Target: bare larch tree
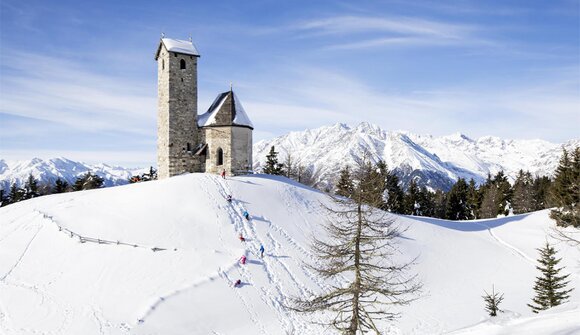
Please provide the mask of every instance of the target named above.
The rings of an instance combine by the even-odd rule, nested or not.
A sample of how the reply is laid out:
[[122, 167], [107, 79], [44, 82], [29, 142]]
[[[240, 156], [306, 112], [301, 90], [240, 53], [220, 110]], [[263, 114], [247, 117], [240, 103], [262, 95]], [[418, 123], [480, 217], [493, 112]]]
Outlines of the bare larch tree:
[[330, 289], [314, 297], [295, 299], [291, 308], [297, 311], [310, 313], [320, 311], [328, 311], [334, 317], [324, 324], [331, 325], [342, 333], [352, 335], [371, 331], [379, 334], [376, 324], [376, 320], [393, 319], [399, 315], [392, 310], [392, 306], [407, 304], [416, 298], [420, 285], [414, 275], [408, 275], [407, 271], [414, 260], [400, 264], [395, 263], [393, 255], [400, 254], [394, 241], [403, 233], [389, 213], [376, 209], [382, 202], [385, 181], [375, 167], [363, 161], [355, 170], [353, 174], [355, 185], [349, 199], [342, 197], [335, 199], [336, 203], [326, 209], [329, 211], [329, 219], [325, 227], [327, 233], [324, 238], [314, 237], [312, 248], [316, 258], [316, 264], [306, 264], [310, 269], [326, 279], [333, 278], [344, 285], [331, 285]]

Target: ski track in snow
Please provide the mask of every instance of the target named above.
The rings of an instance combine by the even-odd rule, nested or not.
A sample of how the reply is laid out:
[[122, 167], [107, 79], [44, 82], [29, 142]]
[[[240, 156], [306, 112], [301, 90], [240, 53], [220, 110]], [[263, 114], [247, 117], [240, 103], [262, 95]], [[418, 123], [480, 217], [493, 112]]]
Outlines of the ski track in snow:
[[[281, 262], [276, 258], [272, 258], [272, 264], [270, 264], [270, 259], [261, 258], [262, 263], [261, 264], [267, 278], [276, 292], [276, 295], [273, 295], [265, 289], [261, 289], [260, 298], [269, 306], [274, 309], [278, 320], [283, 324], [285, 329], [290, 329], [290, 333], [295, 333], [295, 326], [299, 324], [298, 320], [294, 317], [292, 313], [288, 312], [284, 306], [288, 301], [282, 290], [282, 282], [270, 268], [275, 266], [276, 262]], [[255, 251], [259, 249], [259, 244], [264, 245], [257, 232], [254, 226], [256, 222], [251, 222], [245, 219], [242, 214], [246, 209], [236, 200], [232, 198], [231, 206], [227, 207], [234, 225], [238, 231], [242, 231], [242, 234], [250, 240], [243, 243], [252, 244], [251, 252], [258, 260], [260, 258]], [[231, 190], [217, 177], [209, 177], [218, 187], [225, 201], [227, 196], [232, 194]], [[243, 266], [241, 271], [247, 271]], [[247, 273], [249, 277], [249, 272], [245, 272]], [[295, 284], [298, 285], [297, 281]]]
[[483, 227], [487, 230], [491, 237], [501, 245], [505, 247], [518, 256], [523, 258], [524, 259], [529, 263], [534, 266], [536, 265], [536, 260], [535, 260], [527, 255], [522, 251], [516, 247], [506, 242], [493, 233], [492, 229], [488, 226], [482, 223], [476, 222], [474, 222], [474, 223]]
[[0, 282], [3, 282], [12, 272], [20, 263], [26, 254], [30, 247], [30, 246], [34, 241], [39, 232], [42, 230], [43, 226], [39, 225], [37, 230], [27, 244], [25, 248], [19, 257], [14, 265], [0, 278]]

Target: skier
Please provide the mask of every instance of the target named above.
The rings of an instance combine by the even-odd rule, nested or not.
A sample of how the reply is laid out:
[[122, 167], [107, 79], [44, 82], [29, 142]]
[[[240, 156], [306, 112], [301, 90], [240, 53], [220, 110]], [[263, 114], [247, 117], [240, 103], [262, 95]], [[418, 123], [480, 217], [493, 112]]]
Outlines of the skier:
[[239, 239], [241, 242], [245, 242], [245, 239], [241, 233], [239, 235]]
[[221, 177], [224, 179], [225, 179], [226, 171], [224, 168], [221, 173]]
[[260, 257], [263, 258], [264, 253], [264, 249], [265, 250], [263, 245], [260, 245], [260, 250], [259, 248], [260, 253]]
[[243, 215], [246, 220], [249, 220], [249, 213], [246, 211], [245, 212], [244, 210]]
[[233, 201], [232, 200], [232, 196], [231, 195], [227, 195], [226, 200], [229, 202]]
[[236, 287], [240, 286], [241, 284], [241, 279], [237, 279], [234, 283], [233, 286]]
[[246, 263], [246, 259], [247, 259], [245, 255], [243, 255], [240, 259], [240, 263], [243, 265], [247, 264]]

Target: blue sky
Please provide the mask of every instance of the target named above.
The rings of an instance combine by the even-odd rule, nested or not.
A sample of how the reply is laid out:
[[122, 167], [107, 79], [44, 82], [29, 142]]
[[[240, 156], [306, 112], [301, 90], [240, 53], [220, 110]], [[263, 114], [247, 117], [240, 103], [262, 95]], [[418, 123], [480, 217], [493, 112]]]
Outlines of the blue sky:
[[287, 133], [341, 122], [355, 125], [365, 120], [389, 130], [403, 130], [437, 136], [460, 132], [474, 138], [487, 135], [516, 139], [538, 138], [560, 143], [580, 136], [580, 1], [297, 1], [41, 1], [1, 0], [0, 13], [0, 158], [15, 159], [62, 156], [89, 162], [101, 162], [131, 166], [148, 166], [156, 163], [156, 66], [153, 56], [162, 31], [171, 38], [186, 39], [191, 36], [201, 54], [198, 67], [199, 111], [204, 112], [217, 94], [233, 86], [255, 126], [255, 141]]

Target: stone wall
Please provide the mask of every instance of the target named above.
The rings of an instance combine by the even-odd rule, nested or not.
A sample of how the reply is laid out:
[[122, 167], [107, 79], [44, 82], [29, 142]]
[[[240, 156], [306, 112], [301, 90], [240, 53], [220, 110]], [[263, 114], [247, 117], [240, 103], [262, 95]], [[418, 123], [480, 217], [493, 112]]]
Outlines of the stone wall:
[[[205, 139], [208, 146], [205, 167], [206, 173], [220, 173], [225, 168], [227, 175], [232, 175], [232, 168], [231, 163], [232, 159], [232, 136], [231, 127], [227, 126], [221, 127], [208, 127], [204, 128], [205, 134]], [[217, 153], [219, 148], [221, 148], [223, 152], [223, 164], [218, 166], [218, 158]]]
[[252, 169], [252, 129], [245, 127], [232, 127], [232, 160], [231, 167], [233, 175], [240, 174], [248, 174]]

